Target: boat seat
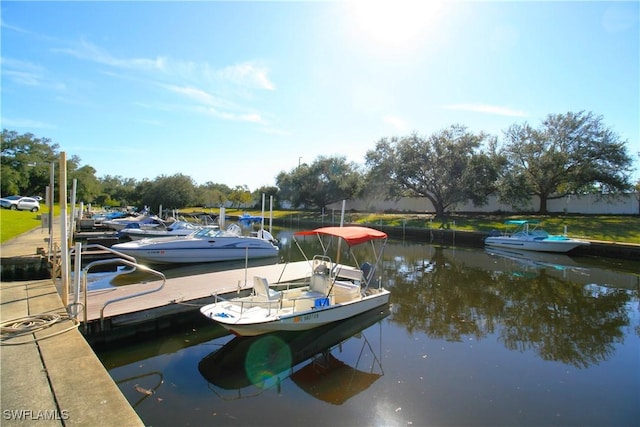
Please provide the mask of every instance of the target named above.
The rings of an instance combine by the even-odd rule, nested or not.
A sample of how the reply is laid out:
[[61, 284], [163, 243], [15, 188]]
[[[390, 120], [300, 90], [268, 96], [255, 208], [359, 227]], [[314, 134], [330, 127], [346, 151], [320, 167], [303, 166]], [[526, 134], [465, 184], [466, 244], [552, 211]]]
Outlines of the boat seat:
[[330, 279], [326, 275], [322, 274], [318, 274], [314, 273], [310, 279], [310, 283], [309, 290], [326, 296], [330, 285]]
[[254, 290], [257, 296], [265, 297], [264, 298], [271, 301], [280, 299], [281, 295], [281, 292], [271, 289], [268, 282], [266, 278], [257, 276], [254, 276], [253, 280], [254, 282]]

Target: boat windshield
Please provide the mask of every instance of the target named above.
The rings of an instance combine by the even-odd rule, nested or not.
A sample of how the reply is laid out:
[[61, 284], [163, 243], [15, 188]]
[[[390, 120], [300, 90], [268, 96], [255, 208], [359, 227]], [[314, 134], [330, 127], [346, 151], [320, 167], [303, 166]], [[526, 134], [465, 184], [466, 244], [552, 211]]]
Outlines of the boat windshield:
[[221, 237], [238, 236], [242, 234], [238, 232], [240, 229], [237, 225], [233, 224], [226, 230], [222, 230], [218, 228], [208, 227], [202, 228], [194, 233], [193, 236], [196, 238], [210, 238]]
[[201, 229], [197, 231], [194, 233], [194, 237], [199, 238], [204, 238], [217, 237], [218, 234], [220, 230], [212, 228], [201, 228]]

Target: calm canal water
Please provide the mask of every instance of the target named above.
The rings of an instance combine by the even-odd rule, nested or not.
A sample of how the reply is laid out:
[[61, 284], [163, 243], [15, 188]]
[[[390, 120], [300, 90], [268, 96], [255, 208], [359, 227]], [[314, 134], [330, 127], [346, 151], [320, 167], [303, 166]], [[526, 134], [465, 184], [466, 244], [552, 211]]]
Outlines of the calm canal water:
[[[564, 256], [503, 253], [474, 248], [446, 247], [414, 242], [390, 241], [385, 252], [383, 283], [392, 292], [390, 305], [347, 322], [300, 334], [277, 334], [247, 339], [234, 338], [215, 325], [204, 322], [160, 337], [97, 351], [103, 363], [147, 426], [211, 425], [222, 426], [286, 426], [295, 425], [362, 426], [633, 426], [640, 420], [640, 280], [638, 263]], [[276, 233], [283, 243], [282, 258], [295, 259], [290, 230]], [[190, 274], [200, 266], [174, 269], [172, 274]]]

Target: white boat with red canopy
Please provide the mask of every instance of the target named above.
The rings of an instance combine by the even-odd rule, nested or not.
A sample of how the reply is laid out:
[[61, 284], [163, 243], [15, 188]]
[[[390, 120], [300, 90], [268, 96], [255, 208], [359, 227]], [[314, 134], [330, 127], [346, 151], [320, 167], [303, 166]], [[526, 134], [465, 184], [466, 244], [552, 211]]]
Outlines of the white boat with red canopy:
[[[270, 284], [263, 277], [253, 277], [254, 287], [252, 295], [228, 299], [223, 299], [217, 296], [215, 302], [201, 308], [201, 313], [238, 336], [253, 336], [276, 331], [295, 331], [306, 330], [352, 317], [388, 303], [390, 292], [382, 287], [380, 281], [374, 281], [375, 272], [381, 261], [387, 238], [386, 233], [371, 228], [358, 226], [324, 227], [313, 230], [294, 233], [294, 241], [296, 236], [317, 236], [321, 243], [324, 253], [308, 259], [310, 270], [304, 284], [297, 283], [280, 283]], [[349, 252], [356, 266], [358, 262], [351, 248], [355, 246], [370, 242], [373, 253], [373, 264], [366, 262], [359, 267], [354, 267], [332, 260], [327, 254], [333, 241], [333, 236], [348, 244]], [[339, 258], [340, 242], [336, 250]], [[283, 290], [276, 290], [271, 287], [276, 286]]]

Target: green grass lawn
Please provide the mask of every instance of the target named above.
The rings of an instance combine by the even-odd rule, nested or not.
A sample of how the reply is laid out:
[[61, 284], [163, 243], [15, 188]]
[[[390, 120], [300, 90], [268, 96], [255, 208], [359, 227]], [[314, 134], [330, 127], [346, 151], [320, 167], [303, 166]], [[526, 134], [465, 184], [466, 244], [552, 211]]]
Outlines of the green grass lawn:
[[[508, 227], [503, 223], [509, 219], [536, 219], [540, 221], [542, 228], [552, 234], [562, 234], [566, 225], [568, 235], [577, 238], [640, 244], [640, 216], [612, 215], [530, 215], [526, 216], [512, 215], [451, 215], [447, 221], [436, 219], [431, 214], [382, 214], [360, 213], [345, 213], [345, 222], [361, 224], [370, 226], [383, 225], [412, 228], [430, 228], [437, 229], [441, 227], [455, 228], [455, 230], [488, 232], [494, 229], [504, 231]], [[323, 221], [319, 212], [302, 211], [273, 211], [274, 218], [282, 218], [293, 217], [293, 219]], [[337, 212], [325, 214], [324, 223], [330, 223], [333, 219], [338, 223], [341, 215]], [[227, 209], [226, 214], [231, 215], [238, 215], [245, 212], [255, 215], [260, 215], [260, 211], [233, 210]]]
[[[4, 242], [25, 232], [38, 227], [41, 227], [42, 223], [41, 217], [48, 214], [49, 211], [47, 207], [42, 205], [41, 210], [36, 213], [28, 211], [15, 211], [4, 209], [0, 209], [0, 243]], [[56, 205], [54, 208], [54, 214], [59, 214], [59, 210]]]
[[[468, 215], [450, 216], [446, 222], [426, 214], [385, 214], [345, 213], [345, 222], [373, 226], [378, 225], [401, 226], [421, 228], [432, 228], [437, 229], [443, 226], [464, 231], [478, 231], [505, 230], [504, 220], [511, 219], [533, 218], [541, 221], [544, 229], [553, 234], [562, 234], [566, 225], [569, 236], [587, 239], [640, 244], [640, 216], [602, 215], [587, 216], [569, 215], [530, 216]], [[27, 211], [13, 211], [0, 209], [0, 243], [41, 225], [41, 216], [48, 213], [48, 208], [44, 205], [42, 210], [35, 214]], [[273, 212], [274, 218], [286, 219], [290, 217], [296, 220], [307, 220], [322, 221], [323, 219], [319, 212], [305, 211], [287, 211], [277, 210]], [[255, 215], [261, 215], [259, 210], [226, 209], [227, 215], [239, 215], [245, 212]], [[339, 222], [340, 216], [339, 212], [325, 214], [324, 222], [329, 224], [332, 220]], [[201, 212], [203, 208], [188, 208], [181, 212]], [[208, 213], [219, 214], [218, 209], [208, 209]], [[55, 205], [54, 214], [59, 215], [59, 208]]]

